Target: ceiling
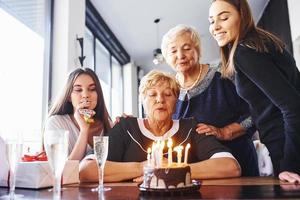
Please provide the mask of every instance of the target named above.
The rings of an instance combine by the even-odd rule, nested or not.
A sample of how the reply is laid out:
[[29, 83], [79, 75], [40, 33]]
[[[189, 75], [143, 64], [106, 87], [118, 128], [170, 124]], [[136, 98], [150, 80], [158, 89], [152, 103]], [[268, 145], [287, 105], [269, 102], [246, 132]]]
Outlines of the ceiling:
[[[201, 44], [203, 53], [201, 60], [204, 63], [218, 61], [218, 49], [216, 44], [211, 37], [208, 31], [208, 11], [211, 0], [125, 0], [91, 0], [91, 1], [109, 27], [129, 54], [135, 65], [142, 67], [146, 72], [156, 67], [165, 70], [171, 70], [166, 64], [162, 64], [155, 66], [152, 61], [153, 59], [153, 50], [160, 47], [161, 38], [169, 29], [179, 24], [185, 24], [193, 26], [199, 31], [202, 42]], [[270, 0], [248, 0], [250, 5], [256, 22], [261, 16], [265, 7]], [[157, 41], [157, 25], [153, 22], [157, 18], [161, 19], [158, 25], [159, 41]]]
[[36, 0], [28, 0], [24, 1], [16, 0], [0, 0], [0, 8], [4, 9], [8, 13], [16, 18], [25, 25], [43, 37], [44, 37], [45, 32], [44, 21], [46, 16], [45, 11], [47, 7], [47, 5], [46, 1]]

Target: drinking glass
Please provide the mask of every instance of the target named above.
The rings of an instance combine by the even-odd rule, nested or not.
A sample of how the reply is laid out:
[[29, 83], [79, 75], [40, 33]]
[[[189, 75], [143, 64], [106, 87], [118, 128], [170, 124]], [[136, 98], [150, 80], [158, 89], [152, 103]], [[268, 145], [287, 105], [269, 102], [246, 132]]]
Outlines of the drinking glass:
[[60, 199], [61, 195], [61, 178], [65, 163], [67, 159], [68, 153], [68, 142], [69, 132], [66, 130], [60, 129], [57, 129], [53, 130], [45, 130], [44, 135], [44, 145], [45, 149], [52, 172], [54, 176], [53, 191], [53, 195], [54, 199]]
[[0, 197], [2, 199], [12, 199], [24, 197], [22, 196], [24, 195], [16, 194], [15, 195], [16, 178], [17, 166], [21, 158], [23, 148], [22, 147], [22, 139], [20, 138], [10, 139], [12, 138], [7, 138], [5, 141], [6, 156], [9, 168], [8, 180], [9, 194]]
[[94, 148], [94, 152], [98, 166], [98, 170], [99, 184], [98, 188], [95, 188], [91, 190], [93, 191], [97, 191], [100, 193], [102, 192], [111, 190], [112, 189], [108, 187], [104, 187], [103, 182], [104, 172], [104, 168], [108, 153], [109, 137], [107, 136], [94, 136], [93, 138]]

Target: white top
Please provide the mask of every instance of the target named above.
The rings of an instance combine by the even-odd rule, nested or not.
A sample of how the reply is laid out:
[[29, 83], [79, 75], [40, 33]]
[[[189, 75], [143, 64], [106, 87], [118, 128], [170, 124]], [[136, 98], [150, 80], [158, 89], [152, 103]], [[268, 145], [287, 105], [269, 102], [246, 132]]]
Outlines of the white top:
[[[69, 132], [69, 137], [68, 150], [69, 154], [71, 153], [74, 147], [79, 135], [80, 130], [77, 128], [68, 114], [64, 115], [56, 115], [49, 117], [47, 121], [46, 120], [45, 130], [48, 129], [61, 129], [68, 130]], [[91, 145], [87, 144], [86, 153], [91, 149]]]
[[[179, 120], [173, 120], [173, 124], [170, 130], [169, 130], [162, 136], [156, 136], [147, 129], [144, 124], [144, 119], [138, 118], [137, 121], [138, 121], [138, 125], [143, 135], [149, 138], [150, 139], [155, 141], [160, 140], [167, 140], [167, 139], [172, 137], [179, 129]], [[213, 154], [210, 158], [210, 159], [214, 158], [218, 158], [227, 157], [233, 158], [235, 159], [233, 155], [231, 153], [227, 152], [220, 152]]]
[[173, 124], [170, 130], [169, 130], [162, 136], [156, 136], [152, 133], [146, 128], [144, 123], [144, 119], [140, 118], [137, 119], [138, 125], [143, 135], [148, 138], [155, 141], [160, 140], [166, 140], [174, 135], [179, 129], [179, 120], [173, 120]]

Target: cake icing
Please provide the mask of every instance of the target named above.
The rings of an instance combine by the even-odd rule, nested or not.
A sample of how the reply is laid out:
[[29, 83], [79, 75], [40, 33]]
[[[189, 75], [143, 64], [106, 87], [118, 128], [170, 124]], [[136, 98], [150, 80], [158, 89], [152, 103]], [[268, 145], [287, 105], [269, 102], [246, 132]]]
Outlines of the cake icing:
[[157, 168], [145, 167], [144, 170], [144, 181], [143, 186], [147, 188], [156, 189], [168, 189], [177, 188], [188, 187], [192, 185], [190, 167], [188, 166], [182, 166], [178, 167], [176, 166], [173, 166], [169, 167], [165, 167]]

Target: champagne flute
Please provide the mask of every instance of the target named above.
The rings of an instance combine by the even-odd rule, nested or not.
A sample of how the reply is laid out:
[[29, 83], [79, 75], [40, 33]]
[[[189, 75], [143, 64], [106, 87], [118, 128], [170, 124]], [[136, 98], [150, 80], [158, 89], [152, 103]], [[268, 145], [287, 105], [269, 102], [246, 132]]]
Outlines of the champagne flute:
[[52, 172], [54, 176], [53, 191], [53, 195], [54, 199], [60, 199], [61, 195], [61, 178], [65, 163], [67, 159], [68, 153], [68, 142], [69, 132], [66, 130], [60, 129], [57, 129], [53, 130], [45, 130], [44, 135], [44, 145], [45, 149]]
[[5, 195], [0, 197], [2, 199], [12, 199], [24, 197], [22, 196], [24, 195], [16, 194], [15, 195], [16, 178], [17, 166], [21, 158], [23, 148], [22, 147], [23, 145], [22, 140], [19, 136], [19, 138], [13, 138], [15, 139], [9, 138], [5, 140], [6, 153], [7, 163], [8, 161], [9, 170], [8, 179], [9, 195]]
[[109, 137], [107, 136], [95, 136], [93, 137], [94, 147], [94, 152], [98, 166], [98, 170], [99, 184], [98, 188], [96, 188], [92, 189], [93, 193], [94, 191], [98, 191], [100, 193], [102, 192], [111, 190], [112, 189], [108, 187], [104, 187], [103, 182], [104, 172], [104, 168], [105, 164], [108, 154]]

